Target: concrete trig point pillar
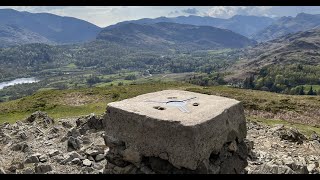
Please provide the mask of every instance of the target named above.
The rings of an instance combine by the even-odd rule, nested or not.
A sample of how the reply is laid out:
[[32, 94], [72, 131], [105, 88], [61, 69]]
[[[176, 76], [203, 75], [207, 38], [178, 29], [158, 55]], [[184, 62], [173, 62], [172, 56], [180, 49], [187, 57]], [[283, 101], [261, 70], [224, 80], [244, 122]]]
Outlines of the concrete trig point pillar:
[[[242, 173], [247, 163], [246, 159], [247, 155], [246, 147], [243, 141], [246, 136], [246, 125], [242, 103], [236, 100], [222, 97], [177, 90], [166, 90], [157, 92], [145, 94], [132, 98], [117, 102], [108, 103], [107, 112], [105, 118], [106, 142], [107, 146], [116, 147], [112, 143], [116, 139], [124, 143], [125, 147], [120, 150], [129, 149], [142, 157], [156, 157], [166, 161], [177, 169], [184, 169], [189, 172], [199, 173]], [[135, 164], [138, 169], [144, 158], [139, 159]], [[117, 157], [122, 157], [121, 151]], [[157, 170], [149, 168], [157, 173]]]

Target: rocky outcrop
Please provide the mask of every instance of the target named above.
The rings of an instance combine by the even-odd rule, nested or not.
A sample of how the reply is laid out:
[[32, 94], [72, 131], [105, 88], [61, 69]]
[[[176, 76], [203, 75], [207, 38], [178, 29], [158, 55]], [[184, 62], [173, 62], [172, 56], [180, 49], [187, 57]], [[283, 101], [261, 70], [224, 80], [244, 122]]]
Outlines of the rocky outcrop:
[[[21, 174], [50, 174], [55, 173], [72, 174], [93, 174], [103, 173], [110, 174], [156, 174], [181, 173], [185, 174], [190, 173], [233, 173], [264, 174], [320, 174], [320, 143], [318, 133], [312, 133], [310, 137], [302, 134], [298, 130], [294, 130], [283, 125], [269, 126], [258, 123], [248, 121], [246, 126], [247, 128], [247, 138], [240, 142], [232, 141], [223, 144], [219, 152], [211, 154], [209, 160], [209, 166], [201, 165], [196, 170], [192, 170], [185, 168], [178, 168], [174, 166], [169, 162], [167, 153], [162, 153], [157, 156], [144, 156], [124, 142], [107, 135], [103, 130], [91, 129], [86, 130], [86, 134], [81, 134], [80, 129], [84, 126], [77, 126], [77, 120], [81, 119], [84, 125], [86, 122], [86, 118], [92, 115], [79, 118], [63, 119], [56, 120], [53, 126], [47, 127], [31, 123], [19, 122], [12, 124], [6, 123], [0, 124], [0, 138], [4, 138], [0, 143], [0, 174], [10, 174], [14, 173]], [[69, 137], [79, 138], [82, 142], [79, 149], [68, 151], [68, 139], [62, 141], [60, 140]], [[23, 131], [28, 138], [24, 139], [19, 136]], [[283, 132], [286, 132], [288, 138], [283, 138]], [[59, 131], [51, 130], [55, 127]]]
[[249, 153], [247, 171], [251, 174], [319, 174], [320, 170], [319, 166], [320, 160], [320, 146], [315, 145], [320, 142], [315, 138], [318, 134], [314, 133], [309, 139], [296, 129], [286, 127], [280, 124], [272, 127], [252, 122], [247, 122], [248, 132], [247, 141], [253, 142]]
[[32, 115], [25, 119], [25, 122], [30, 123], [34, 123], [34, 122], [38, 125], [40, 125], [46, 128], [47, 127], [50, 125], [54, 124], [54, 122], [53, 118], [49, 117], [46, 112], [38, 111], [32, 114]]
[[[0, 155], [1, 173], [34, 174], [67, 173], [74, 173], [78, 174], [85, 173], [102, 173], [104, 165], [108, 163], [105, 157], [105, 151], [107, 148], [101, 135], [102, 131], [97, 129], [95, 125], [90, 125], [87, 132], [84, 134], [80, 134], [81, 127], [77, 126], [76, 119], [61, 119], [54, 122], [53, 119], [43, 112], [37, 112], [28, 117], [25, 121], [12, 124], [6, 123], [0, 125]], [[86, 125], [90, 119], [92, 122], [92, 116], [87, 116], [85, 117], [80, 117]]]

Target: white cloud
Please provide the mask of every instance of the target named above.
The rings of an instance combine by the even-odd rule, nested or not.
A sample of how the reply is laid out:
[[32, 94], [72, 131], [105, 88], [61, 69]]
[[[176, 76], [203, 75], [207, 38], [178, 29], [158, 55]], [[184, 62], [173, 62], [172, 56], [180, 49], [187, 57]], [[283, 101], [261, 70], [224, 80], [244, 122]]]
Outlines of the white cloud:
[[270, 10], [273, 8], [270, 6], [215, 6], [213, 7], [212, 7], [206, 12], [203, 14], [205, 15], [213, 17], [224, 18], [229, 18], [235, 15], [247, 15], [266, 16], [270, 16]]

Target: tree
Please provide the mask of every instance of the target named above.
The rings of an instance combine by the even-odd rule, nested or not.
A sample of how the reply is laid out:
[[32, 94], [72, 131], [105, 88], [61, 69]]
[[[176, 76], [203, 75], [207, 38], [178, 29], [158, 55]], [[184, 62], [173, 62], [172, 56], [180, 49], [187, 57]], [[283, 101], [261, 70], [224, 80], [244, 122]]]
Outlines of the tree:
[[305, 95], [304, 91], [304, 87], [302, 85], [299, 89], [299, 95]]
[[98, 83], [102, 82], [100, 81], [102, 80], [98, 77], [96, 76], [92, 76], [92, 74], [87, 80], [86, 79], [87, 83], [90, 87], [95, 84]]
[[252, 74], [251, 76], [246, 78], [244, 82], [244, 88], [251, 89], [255, 88], [254, 87], [254, 81], [253, 83], [254, 79], [254, 77]]
[[310, 86], [310, 89], [307, 93], [307, 95], [315, 95], [314, 91], [313, 90], [312, 86]]

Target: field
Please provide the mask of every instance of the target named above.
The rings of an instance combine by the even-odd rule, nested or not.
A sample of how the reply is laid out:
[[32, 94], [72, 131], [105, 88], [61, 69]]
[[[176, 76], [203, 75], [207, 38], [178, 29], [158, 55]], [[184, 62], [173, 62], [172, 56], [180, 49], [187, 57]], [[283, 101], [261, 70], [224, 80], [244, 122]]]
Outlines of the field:
[[46, 111], [51, 116], [55, 118], [75, 117], [92, 113], [99, 114], [104, 113], [107, 107], [107, 103], [133, 97], [142, 94], [167, 89], [176, 89], [185, 90], [207, 94], [223, 96], [236, 99], [243, 102], [247, 119], [251, 121], [257, 121], [273, 125], [276, 124], [283, 124], [301, 129], [304, 133], [309, 134], [314, 131], [320, 132], [320, 114], [319, 110], [320, 104], [320, 96], [307, 96], [285, 95], [268, 92], [252, 90], [240, 89], [224, 86], [216, 86], [204, 87], [178, 82], [170, 82], [155, 81], [151, 82], [124, 85], [120, 86], [116, 85], [111, 86], [61, 90], [54, 90], [50, 89], [41, 91], [26, 97], [12, 101], [0, 103], [0, 123], [7, 122], [13, 123], [18, 120], [22, 120], [37, 110]]

